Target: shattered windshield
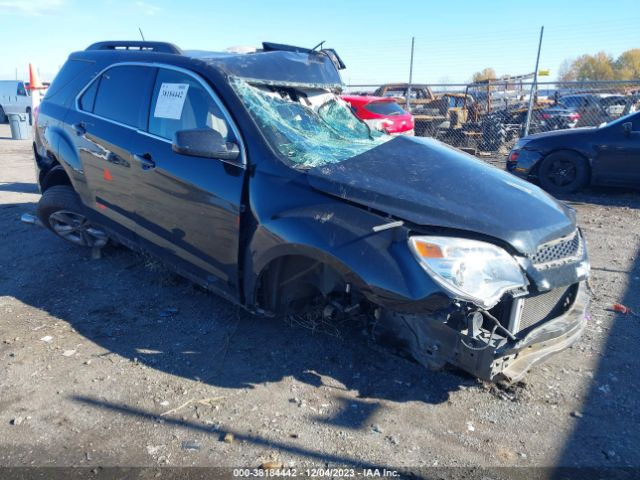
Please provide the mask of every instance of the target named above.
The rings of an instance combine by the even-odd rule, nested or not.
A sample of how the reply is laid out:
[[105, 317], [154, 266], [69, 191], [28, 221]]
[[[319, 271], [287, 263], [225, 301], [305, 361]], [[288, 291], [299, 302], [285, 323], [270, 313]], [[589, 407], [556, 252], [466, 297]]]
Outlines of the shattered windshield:
[[273, 147], [294, 166], [300, 168], [310, 168], [339, 162], [361, 154], [393, 138], [376, 130], [372, 130], [354, 115], [347, 104], [336, 95], [325, 90], [316, 88], [253, 85], [239, 78], [234, 78], [231, 83]]

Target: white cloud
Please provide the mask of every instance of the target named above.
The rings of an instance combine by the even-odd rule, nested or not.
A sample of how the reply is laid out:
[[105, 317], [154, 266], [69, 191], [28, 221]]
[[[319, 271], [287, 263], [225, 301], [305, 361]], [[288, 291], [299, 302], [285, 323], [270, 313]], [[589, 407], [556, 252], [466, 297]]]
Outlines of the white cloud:
[[143, 14], [151, 16], [154, 15], [162, 10], [161, 8], [155, 5], [142, 1], [136, 1], [135, 4], [142, 12]]
[[27, 15], [31, 16], [40, 15], [52, 12], [64, 6], [66, 0], [0, 0], [0, 13], [7, 14]]

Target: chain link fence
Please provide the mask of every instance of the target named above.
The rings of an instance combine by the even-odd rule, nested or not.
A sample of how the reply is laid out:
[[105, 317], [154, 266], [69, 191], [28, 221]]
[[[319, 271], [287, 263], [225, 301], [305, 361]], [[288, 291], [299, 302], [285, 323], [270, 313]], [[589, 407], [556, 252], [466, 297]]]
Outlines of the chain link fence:
[[[600, 125], [640, 110], [640, 81], [566, 82], [538, 82], [532, 91], [532, 75], [470, 84], [415, 84], [355, 85], [347, 87], [347, 94], [370, 95], [395, 98], [402, 107], [413, 114], [415, 135], [434, 138], [478, 156], [502, 158], [525, 132], [528, 114], [530, 116], [528, 134], [548, 131]], [[534, 97], [529, 114], [529, 100], [532, 93]]]

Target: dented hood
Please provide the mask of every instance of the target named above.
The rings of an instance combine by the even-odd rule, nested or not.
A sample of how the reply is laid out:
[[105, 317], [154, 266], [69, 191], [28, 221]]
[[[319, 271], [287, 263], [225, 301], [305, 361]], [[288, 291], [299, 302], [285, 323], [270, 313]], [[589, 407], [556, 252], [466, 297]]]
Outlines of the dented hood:
[[431, 139], [404, 137], [398, 137], [362, 154], [338, 163], [316, 167], [308, 171], [308, 180], [312, 187], [323, 192], [366, 206], [418, 225], [442, 227], [471, 231], [497, 238], [508, 243], [523, 254], [533, 254], [540, 244], [570, 233], [576, 228], [574, 211], [535, 186], [487, 164], [469, 155]]

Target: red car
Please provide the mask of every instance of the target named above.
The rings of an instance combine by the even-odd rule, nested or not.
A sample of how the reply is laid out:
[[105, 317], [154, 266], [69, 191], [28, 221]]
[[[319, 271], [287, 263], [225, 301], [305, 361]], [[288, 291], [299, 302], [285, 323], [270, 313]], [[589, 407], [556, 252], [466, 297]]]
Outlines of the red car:
[[414, 135], [414, 119], [412, 115], [400, 107], [393, 98], [370, 96], [343, 95], [342, 99], [346, 101], [351, 107], [355, 115], [375, 129], [384, 131], [389, 134], [395, 135], [399, 134]]

